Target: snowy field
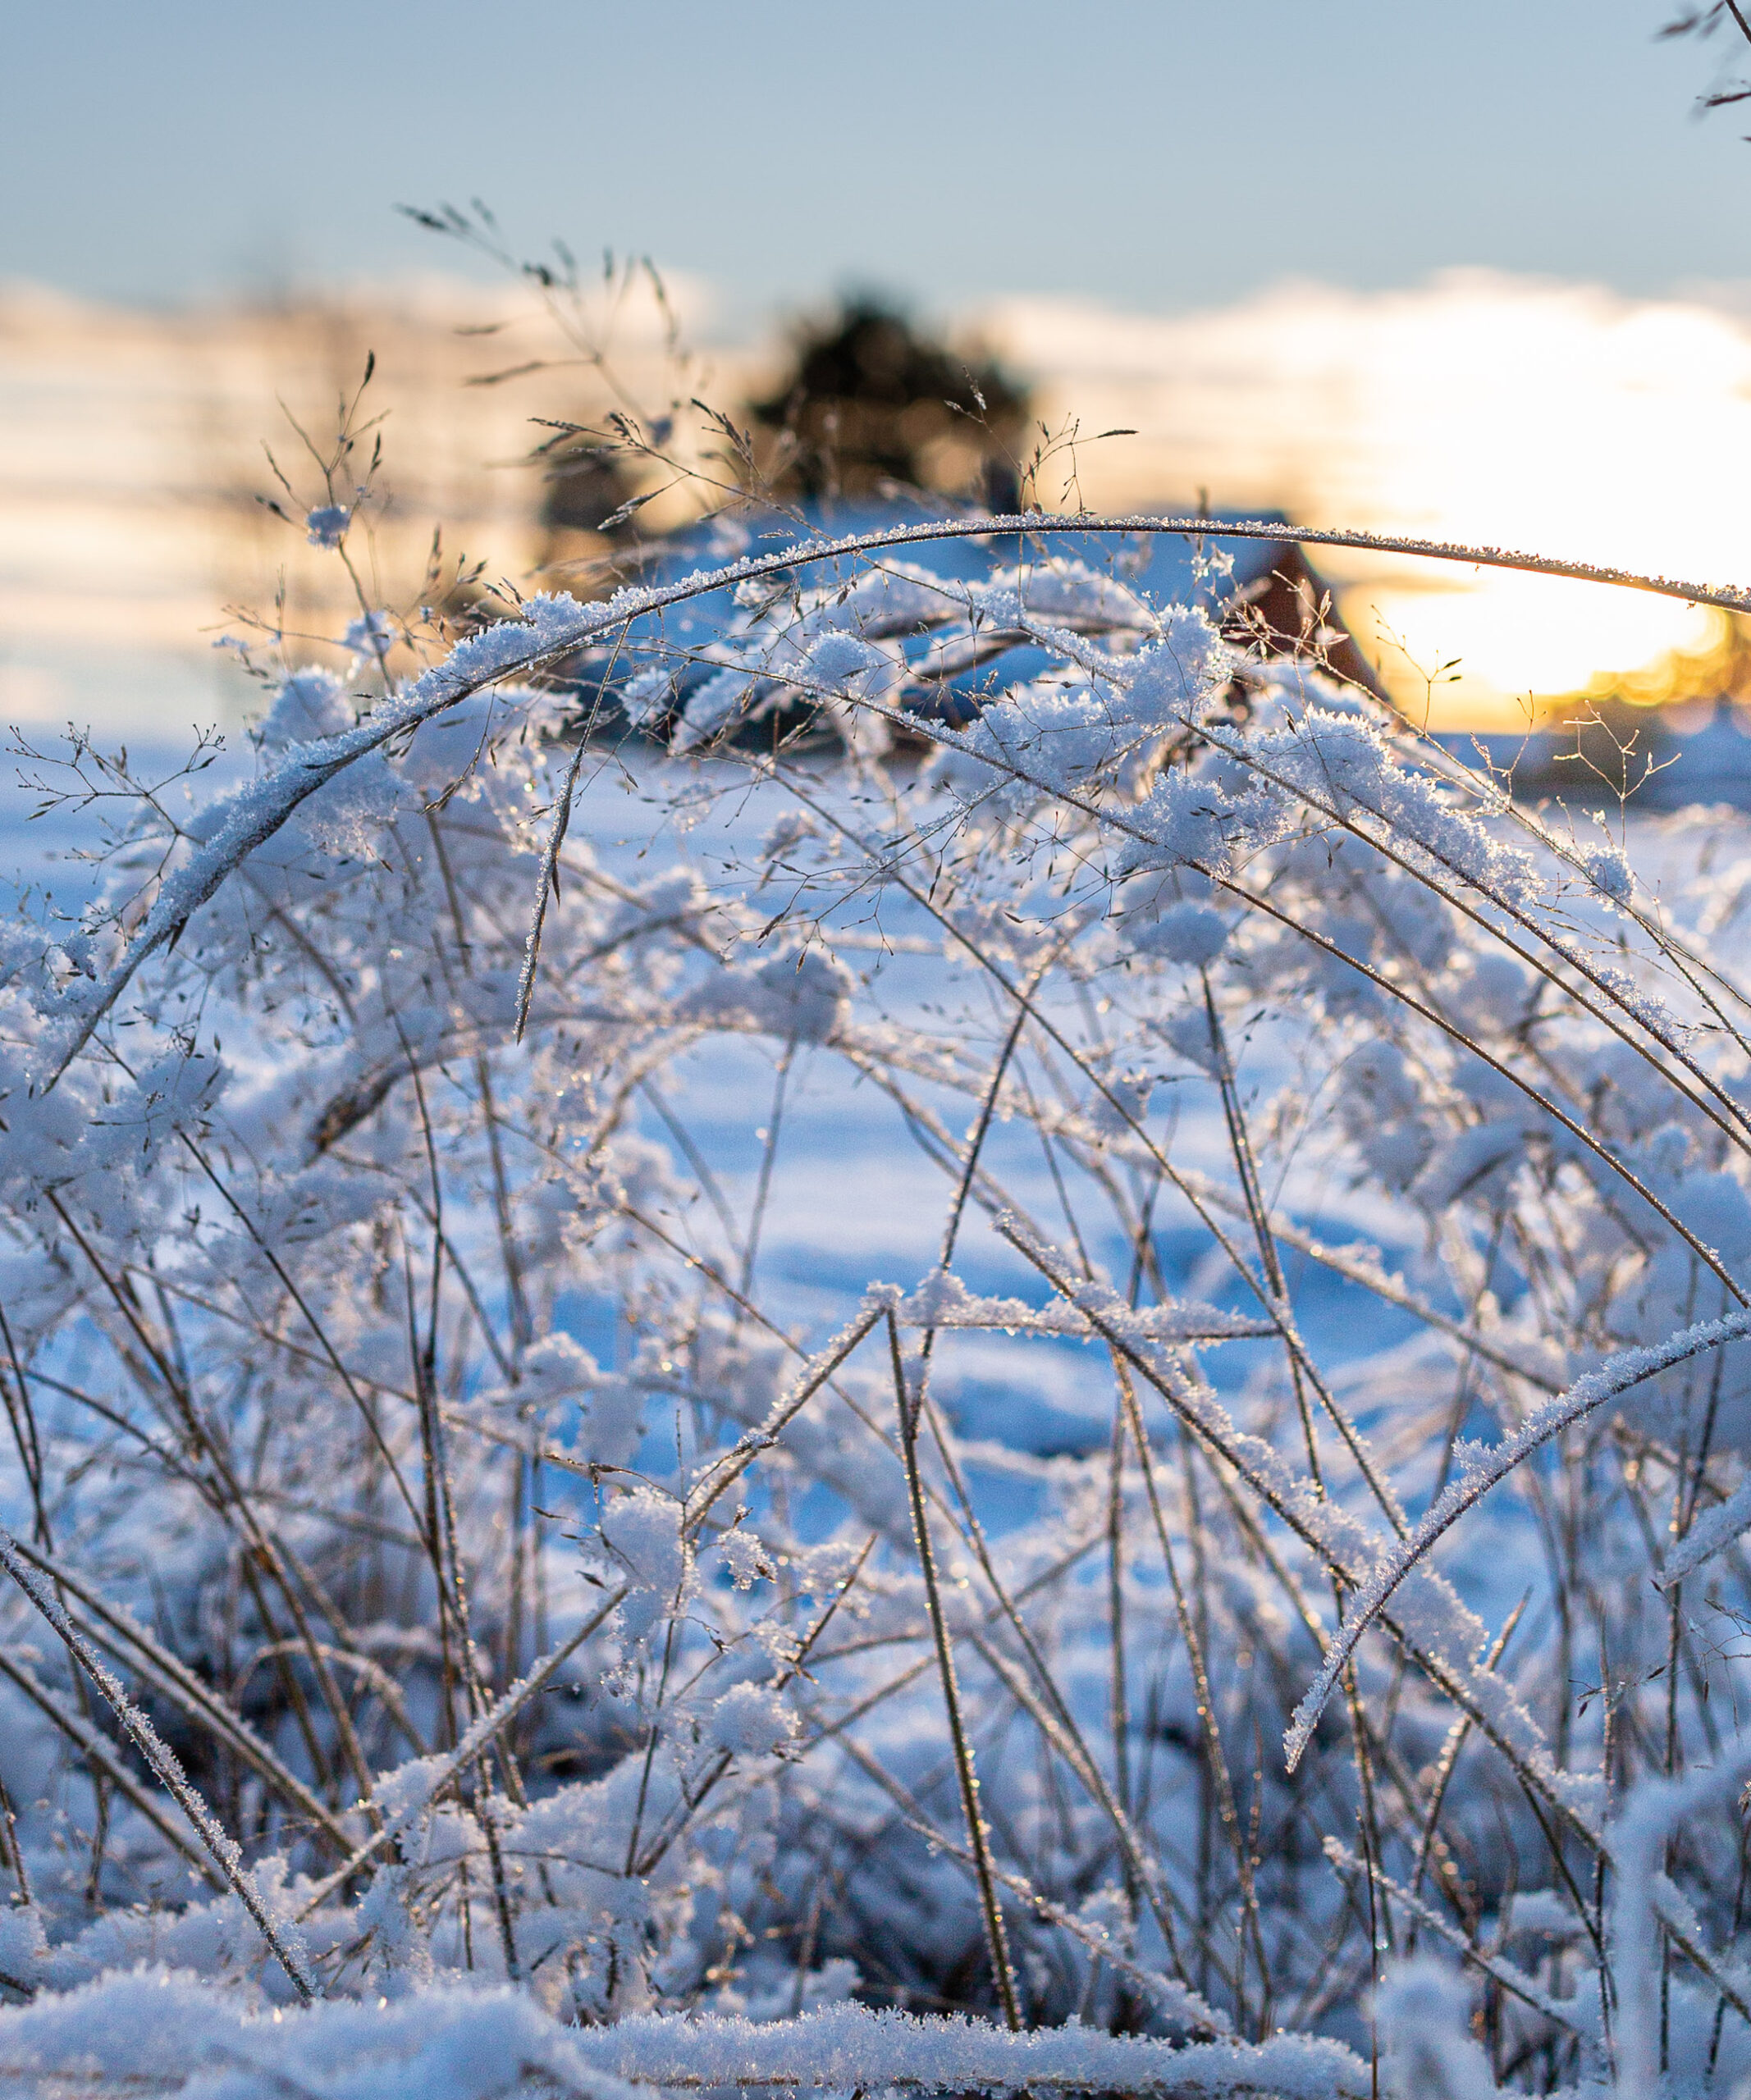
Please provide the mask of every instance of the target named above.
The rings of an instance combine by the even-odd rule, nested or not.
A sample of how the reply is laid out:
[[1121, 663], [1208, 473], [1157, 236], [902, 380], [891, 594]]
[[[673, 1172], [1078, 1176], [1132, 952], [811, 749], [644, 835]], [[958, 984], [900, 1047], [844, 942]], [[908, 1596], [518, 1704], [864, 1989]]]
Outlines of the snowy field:
[[[1072, 567], [952, 583], [887, 562], [815, 596], [743, 598], [717, 643], [723, 678], [679, 690], [661, 632], [632, 645], [632, 703], [677, 705], [675, 762], [525, 737], [551, 701], [483, 692], [605, 617], [549, 603], [365, 704], [328, 673], [286, 681], [252, 749], [181, 787], [142, 748], [115, 803], [25, 822], [30, 795], [0, 787], [0, 860], [23, 883], [4, 955], [6, 1568], [0, 2075], [45, 2089], [229, 2092], [775, 2088], [1362, 2093], [1530, 2089], [1721, 2092], [1751, 2068], [1735, 1823], [1751, 1424], [1743, 923], [1751, 838], [1742, 815], [1528, 820], [1317, 679], [1246, 688], [1207, 625]], [[1029, 652], [976, 725], [925, 765], [881, 755], [883, 710], [994, 632]], [[799, 692], [825, 704], [848, 746], [760, 766], [711, 744], [735, 713]], [[120, 825], [106, 875], [70, 855], [106, 814]]]
[[[686, 1057], [664, 1100], [697, 1148], [737, 1223], [737, 1255], [759, 1201], [756, 1272], [762, 1303], [805, 1332], [830, 1334], [875, 1281], [912, 1285], [934, 1268], [954, 1179], [899, 1105], [826, 1052], [804, 1045], [779, 1083], [766, 1046], [729, 1038]], [[786, 805], [781, 791], [722, 792], [697, 828], [679, 832], [643, 778], [654, 765], [606, 755], [586, 769], [569, 833], [622, 879], [681, 864], [726, 889]], [[967, 1335], [949, 1342], [940, 1386], [964, 1433], [1040, 1456], [1103, 1448], [1111, 1434], [1111, 1401], [1078, 1345], [1043, 1346], [1020, 1390], [1013, 1352]], [[945, 1022], [994, 1056], [1008, 1025], [999, 1012], [981, 1010], [978, 989], [944, 974], [942, 930], [906, 899], [885, 898], [878, 912], [846, 912], [836, 950], [857, 973], [871, 1012], [908, 1031]], [[96, 838], [95, 815], [65, 810], [29, 821], [40, 800], [17, 785], [16, 767], [0, 788], [0, 865], [12, 894], [30, 888], [76, 912], [96, 879], [77, 856]], [[1344, 1372], [1415, 1337], [1415, 1323], [1305, 1257], [1292, 1253], [1287, 1271], [1306, 1336], [1322, 1358]], [[1306, 1228], [1335, 1245], [1367, 1238], [1396, 1266], [1415, 1252], [1421, 1228], [1414, 1217], [1321, 1171], [1303, 1177], [1289, 1199]], [[1205, 1089], [1178, 1075], [1159, 1098], [1176, 1160], [1205, 1174], [1221, 1171], [1228, 1155], [1221, 1109]], [[1006, 1120], [987, 1140], [992, 1169], [1035, 1216], [1063, 1223], [1062, 1198], [1036, 1131]], [[1241, 1312], [1245, 1296], [1193, 1220], [1163, 1219], [1154, 1237], [1178, 1289]], [[978, 1216], [970, 1219], [957, 1265], [972, 1287], [997, 1294], [1026, 1285], [1026, 1267]], [[1238, 1065], [1243, 1088], [1255, 1091], [1284, 1077], [1267, 1033]], [[610, 1354], [619, 1344], [602, 1307], [574, 1310], [578, 1340]], [[1238, 1343], [1214, 1349], [1208, 1363], [1219, 1389], [1245, 1383], [1248, 1347]], [[170, 745], [133, 752], [139, 770], [171, 773], [182, 754]], [[1647, 827], [1649, 846], [1681, 868], [1686, 849], [1666, 826]], [[671, 1125], [646, 1101], [638, 1122], [653, 1143], [672, 1135]], [[1721, 811], [1707, 829], [1712, 851], [1734, 837], [1735, 819]], [[1109, 1236], [1097, 1253], [1109, 1272], [1125, 1267], [1126, 1244]], [[924, 1086], [920, 1098], [953, 1118], [953, 1098]], [[760, 1194], [768, 1130], [775, 1130], [764, 1197]], [[241, 761], [233, 758], [210, 777], [224, 780]]]

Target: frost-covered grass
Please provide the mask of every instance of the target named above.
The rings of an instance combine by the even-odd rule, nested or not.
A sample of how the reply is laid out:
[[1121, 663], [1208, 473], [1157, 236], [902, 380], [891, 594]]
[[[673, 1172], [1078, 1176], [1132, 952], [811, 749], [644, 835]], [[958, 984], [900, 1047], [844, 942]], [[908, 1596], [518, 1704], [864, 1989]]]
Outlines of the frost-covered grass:
[[[294, 664], [277, 677], [247, 780], [192, 799], [121, 769], [100, 884], [76, 923], [25, 909], [0, 933], [0, 1386], [6, 1396], [0, 2077], [48, 2090], [486, 2093], [647, 2086], [1360, 2094], [1731, 2089], [1751, 2069], [1737, 1659], [1751, 1524], [1751, 998], [1737, 970], [1749, 858], [1738, 819], [1556, 827], [1319, 672], [1244, 661], [1208, 621], [1007, 538], [971, 582], [876, 545], [578, 605], [553, 596], [421, 665], [363, 610], [350, 676]], [[587, 651], [674, 747], [572, 740], [563, 692], [517, 682]], [[839, 736], [758, 754], [731, 735], [802, 697]], [[968, 729], [920, 711], [943, 679], [981, 672], [990, 691]]]

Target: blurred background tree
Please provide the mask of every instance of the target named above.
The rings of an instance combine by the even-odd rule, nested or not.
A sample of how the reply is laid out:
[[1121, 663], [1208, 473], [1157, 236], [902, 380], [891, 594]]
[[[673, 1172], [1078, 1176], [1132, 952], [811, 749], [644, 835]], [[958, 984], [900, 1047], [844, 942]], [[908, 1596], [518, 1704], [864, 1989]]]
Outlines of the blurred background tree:
[[752, 404], [759, 463], [773, 495], [788, 500], [884, 500], [907, 492], [972, 499], [994, 509], [1012, 510], [1018, 501], [1017, 450], [1030, 416], [1026, 389], [993, 359], [961, 357], [946, 343], [918, 329], [898, 305], [871, 294], [850, 296], [826, 319], [802, 325], [793, 334], [792, 365], [770, 396]]

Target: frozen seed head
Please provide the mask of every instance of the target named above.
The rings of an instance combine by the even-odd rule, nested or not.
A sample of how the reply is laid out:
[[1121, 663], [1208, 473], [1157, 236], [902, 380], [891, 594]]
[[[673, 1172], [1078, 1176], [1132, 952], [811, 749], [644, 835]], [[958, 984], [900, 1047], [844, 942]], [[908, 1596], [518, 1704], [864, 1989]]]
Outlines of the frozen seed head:
[[350, 513], [345, 506], [329, 503], [309, 511], [305, 520], [309, 545], [326, 548], [336, 548], [341, 545], [350, 523]]
[[390, 614], [379, 610], [374, 610], [353, 620], [346, 628], [344, 638], [345, 646], [359, 653], [373, 652], [392, 646], [395, 639], [394, 623]]

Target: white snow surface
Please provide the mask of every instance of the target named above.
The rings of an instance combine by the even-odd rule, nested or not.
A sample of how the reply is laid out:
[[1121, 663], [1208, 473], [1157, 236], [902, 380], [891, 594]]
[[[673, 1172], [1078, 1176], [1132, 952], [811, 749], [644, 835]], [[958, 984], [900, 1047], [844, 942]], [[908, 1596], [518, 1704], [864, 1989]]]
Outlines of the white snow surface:
[[[1049, 560], [966, 582], [889, 557], [772, 597], [766, 559], [583, 605], [551, 597], [375, 692], [387, 614], [356, 623], [354, 674], [295, 670], [263, 717], [256, 775], [167, 829], [148, 797], [89, 911], [0, 928], [0, 1374], [15, 1451], [0, 1489], [11, 1615], [0, 1623], [1, 1819], [0, 2078], [21, 2090], [320, 2095], [727, 2090], [1107, 2091], [1351, 2100], [1380, 2089], [1474, 2100], [1497, 2085], [1471, 2022], [1480, 1973], [1505, 1993], [1498, 2018], [1580, 2091], [1611, 2078], [1591, 1911], [1551, 1877], [1547, 1830], [1608, 1863], [1617, 2092], [1686, 2099], [1745, 2069], [1751, 1977], [1734, 1934], [1733, 1840], [1669, 1847], [1673, 1831], [1730, 1829], [1747, 1756], [1731, 1723], [1751, 1496], [1751, 1060], [1731, 980], [1751, 881], [1743, 835], [1523, 816], [1316, 673], [1229, 692], [1240, 660], [1200, 609], [1148, 605], [1120, 575]], [[563, 703], [512, 682], [656, 613], [741, 585], [679, 711], [677, 760], [548, 744]], [[899, 730], [926, 675], [972, 662], [994, 637], [1034, 653], [965, 728]], [[715, 741], [792, 698], [818, 702], [844, 748], [833, 760], [744, 760]], [[1590, 1693], [1556, 1678], [1560, 1584], [1614, 1600]], [[648, 635], [633, 646], [632, 715], [665, 713], [679, 669]], [[537, 953], [523, 937], [556, 807], [570, 812]], [[187, 1833], [155, 1779], [176, 1787], [224, 1892], [190, 1895]], [[1013, 2034], [982, 1993], [1008, 1958], [1031, 2014]], [[1428, 1929], [1415, 1960], [1384, 1960], [1372, 1912]], [[1355, 1714], [1383, 1736], [1360, 1786]]]

